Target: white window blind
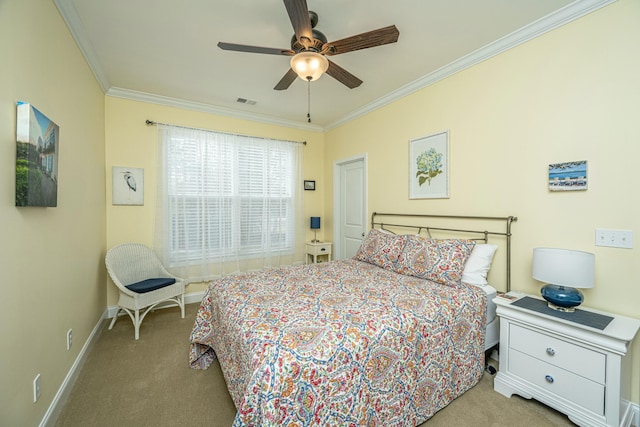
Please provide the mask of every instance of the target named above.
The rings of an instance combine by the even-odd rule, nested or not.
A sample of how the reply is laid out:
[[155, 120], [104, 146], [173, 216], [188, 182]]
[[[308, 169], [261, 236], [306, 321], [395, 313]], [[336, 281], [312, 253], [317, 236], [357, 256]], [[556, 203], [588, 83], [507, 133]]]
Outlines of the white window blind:
[[159, 125], [160, 146], [159, 206], [157, 214], [155, 246], [165, 262], [175, 273], [194, 280], [203, 280], [239, 271], [248, 271], [298, 263], [303, 259], [302, 248], [298, 241], [303, 239], [301, 203], [301, 144], [164, 125]]

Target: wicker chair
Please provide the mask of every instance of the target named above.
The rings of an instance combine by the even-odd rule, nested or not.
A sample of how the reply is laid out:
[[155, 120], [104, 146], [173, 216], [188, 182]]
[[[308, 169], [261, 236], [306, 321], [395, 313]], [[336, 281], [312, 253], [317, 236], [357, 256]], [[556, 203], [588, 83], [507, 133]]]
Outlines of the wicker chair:
[[136, 243], [128, 243], [113, 247], [107, 253], [105, 259], [106, 268], [111, 278], [118, 288], [119, 293], [118, 309], [109, 326], [111, 330], [118, 318], [121, 310], [127, 313], [133, 322], [135, 331], [135, 339], [139, 340], [139, 331], [140, 325], [148, 312], [158, 306], [162, 307], [179, 306], [181, 310], [181, 318], [185, 316], [184, 300], [185, 284], [183, 280], [172, 275], [166, 270], [153, 250], [145, 245]]

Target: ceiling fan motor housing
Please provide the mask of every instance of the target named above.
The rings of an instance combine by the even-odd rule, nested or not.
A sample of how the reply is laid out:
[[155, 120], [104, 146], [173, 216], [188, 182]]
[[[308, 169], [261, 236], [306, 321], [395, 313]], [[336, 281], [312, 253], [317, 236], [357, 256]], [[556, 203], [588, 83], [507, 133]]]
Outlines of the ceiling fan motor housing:
[[318, 52], [322, 50], [323, 45], [327, 43], [327, 39], [325, 35], [321, 32], [315, 28], [318, 22], [318, 14], [313, 11], [308, 11], [312, 34], [313, 40], [308, 40], [306, 39], [299, 42], [295, 34], [291, 37], [291, 48], [294, 52], [298, 53], [302, 51], [308, 50]]
[[295, 33], [291, 39], [291, 49], [297, 53], [301, 51], [308, 50], [319, 52], [321, 51], [323, 47], [327, 42], [327, 38], [323, 33], [316, 29], [312, 29], [313, 40], [309, 41], [307, 46], [299, 41], [297, 39]]

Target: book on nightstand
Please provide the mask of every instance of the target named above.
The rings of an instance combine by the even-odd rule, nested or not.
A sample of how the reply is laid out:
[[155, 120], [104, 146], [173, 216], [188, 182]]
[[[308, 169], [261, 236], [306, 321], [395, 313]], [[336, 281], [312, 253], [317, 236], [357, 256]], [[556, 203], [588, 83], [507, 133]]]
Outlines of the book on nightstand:
[[512, 302], [520, 299], [526, 295], [526, 294], [523, 293], [518, 291], [511, 291], [506, 293], [504, 292], [497, 292], [496, 295], [499, 299], [500, 298], [511, 301]]

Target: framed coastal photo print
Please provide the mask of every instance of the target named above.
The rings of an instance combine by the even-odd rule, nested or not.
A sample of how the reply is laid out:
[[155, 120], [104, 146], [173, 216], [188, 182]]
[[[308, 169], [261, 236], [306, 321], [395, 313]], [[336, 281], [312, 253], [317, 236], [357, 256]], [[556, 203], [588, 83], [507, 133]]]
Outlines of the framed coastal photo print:
[[304, 180], [304, 190], [308, 190], [315, 191], [315, 181], [313, 180]]
[[40, 207], [57, 207], [58, 179], [59, 126], [37, 109], [30, 103], [19, 101], [17, 105], [16, 148], [16, 168], [15, 203], [17, 207], [35, 206]]
[[442, 198], [449, 198], [449, 132], [445, 131], [409, 141], [409, 199]]
[[549, 191], [578, 191], [587, 189], [587, 161], [581, 160], [583, 161], [578, 161], [550, 164], [548, 170]]
[[112, 205], [144, 205], [144, 170], [141, 168], [119, 167], [114, 166], [112, 169]]

